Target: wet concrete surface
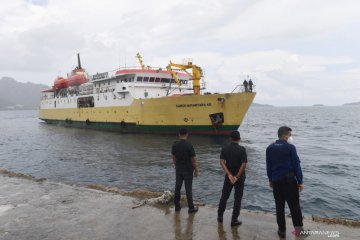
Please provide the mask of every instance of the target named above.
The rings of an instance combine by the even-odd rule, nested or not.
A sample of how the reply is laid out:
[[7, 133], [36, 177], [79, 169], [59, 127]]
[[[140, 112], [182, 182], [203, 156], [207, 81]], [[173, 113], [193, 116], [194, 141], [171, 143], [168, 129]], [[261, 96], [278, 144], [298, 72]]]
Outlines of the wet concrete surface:
[[[0, 239], [16, 240], [63, 239], [110, 239], [165, 239], [204, 239], [208, 240], [215, 239], [279, 239], [276, 232], [277, 228], [275, 216], [271, 213], [255, 212], [242, 210], [241, 215], [242, 225], [238, 227], [230, 227], [231, 210], [226, 211], [223, 224], [218, 224], [216, 220], [216, 208], [209, 206], [200, 207], [199, 213], [188, 215], [186, 206], [178, 213], [174, 212], [173, 206], [162, 207], [144, 206], [134, 209], [134, 198], [87, 188], [56, 183], [45, 180], [39, 181], [34, 180], [0, 175]], [[314, 222], [310, 219], [305, 219], [304, 226], [314, 231], [337, 231], [339, 235], [338, 239], [360, 239], [360, 228]], [[290, 233], [293, 229], [290, 218], [287, 218], [287, 239], [297, 239]], [[307, 239], [329, 239], [328, 235], [324, 234], [310, 235]]]

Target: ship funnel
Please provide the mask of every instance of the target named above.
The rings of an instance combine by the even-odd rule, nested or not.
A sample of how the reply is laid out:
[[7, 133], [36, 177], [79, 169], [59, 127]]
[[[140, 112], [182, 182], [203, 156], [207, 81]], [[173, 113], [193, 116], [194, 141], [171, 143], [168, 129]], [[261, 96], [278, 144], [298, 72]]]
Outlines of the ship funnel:
[[78, 68], [81, 69], [82, 69], [81, 64], [80, 58], [80, 54], [78, 53], [77, 52], [78, 64]]

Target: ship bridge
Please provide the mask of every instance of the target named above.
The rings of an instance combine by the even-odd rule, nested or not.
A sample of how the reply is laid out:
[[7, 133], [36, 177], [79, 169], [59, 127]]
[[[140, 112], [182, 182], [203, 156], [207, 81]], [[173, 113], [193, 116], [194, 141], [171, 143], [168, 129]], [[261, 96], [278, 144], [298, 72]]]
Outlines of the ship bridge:
[[156, 98], [158, 97], [187, 94], [191, 94], [192, 86], [191, 77], [185, 73], [177, 72], [176, 74], [181, 84], [177, 85], [174, 78], [172, 78], [171, 73], [160, 68], [152, 68], [142, 69], [133, 67], [131, 68], [125, 68], [107, 72], [99, 73], [90, 76], [90, 82], [94, 84], [95, 92], [97, 93], [101, 92], [114, 91], [118, 93], [130, 92], [134, 98]]

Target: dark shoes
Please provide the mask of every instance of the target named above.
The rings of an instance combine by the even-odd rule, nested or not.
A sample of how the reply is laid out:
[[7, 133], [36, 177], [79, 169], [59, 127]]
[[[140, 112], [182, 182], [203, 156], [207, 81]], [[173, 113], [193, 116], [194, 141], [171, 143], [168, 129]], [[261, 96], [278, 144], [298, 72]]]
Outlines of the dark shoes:
[[[194, 208], [189, 208], [188, 213], [195, 213], [200, 209], [196, 206], [192, 207]], [[179, 212], [181, 210], [181, 206], [179, 206], [175, 205], [175, 212]]]
[[[242, 222], [236, 219], [237, 220], [232, 220], [231, 222], [231, 226], [238, 226], [242, 224]], [[223, 223], [223, 216], [218, 216], [217, 219], [218, 223]]]
[[242, 224], [242, 222], [236, 219], [237, 220], [232, 220], [231, 222], [231, 226], [238, 226]]
[[282, 231], [278, 230], [277, 232], [279, 236], [279, 237], [284, 238], [286, 237], [286, 231]]
[[192, 207], [194, 208], [189, 208], [188, 213], [195, 213], [200, 209], [196, 206]]

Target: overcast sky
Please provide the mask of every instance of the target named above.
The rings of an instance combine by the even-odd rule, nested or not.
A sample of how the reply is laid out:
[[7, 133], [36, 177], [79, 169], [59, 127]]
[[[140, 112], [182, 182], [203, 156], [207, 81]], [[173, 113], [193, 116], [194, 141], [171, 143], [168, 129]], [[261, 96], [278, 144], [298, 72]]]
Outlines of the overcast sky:
[[22, 82], [31, 82], [52, 85], [54, 78], [59, 75], [64, 75], [76, 65], [76, 53], [80, 52], [83, 66], [90, 74], [112, 70], [120, 66], [130, 66], [139, 65], [135, 56], [139, 50], [146, 65], [161, 67], [165, 67], [171, 59], [174, 63], [182, 63], [184, 58], [192, 58], [194, 63], [204, 69], [208, 90], [212, 92], [229, 92], [248, 75], [255, 81], [257, 93], [255, 102], [280, 106], [304, 106], [316, 104], [339, 105], [344, 103], [360, 101], [360, 1], [356, 0], [209, 0], [100, 0], [96, 1], [84, 0], [2, 0], [0, 10], [0, 77], [8, 76]]

